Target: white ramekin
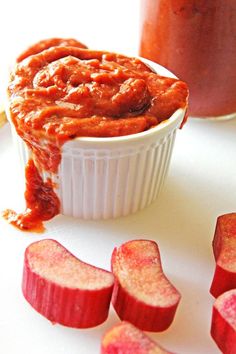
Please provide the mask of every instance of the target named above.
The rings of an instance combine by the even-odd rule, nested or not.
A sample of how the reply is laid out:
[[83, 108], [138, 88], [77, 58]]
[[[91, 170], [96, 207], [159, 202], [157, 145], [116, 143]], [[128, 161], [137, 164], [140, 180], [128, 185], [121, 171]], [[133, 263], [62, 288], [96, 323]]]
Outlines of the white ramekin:
[[[153, 128], [141, 133], [126, 136], [109, 138], [77, 138], [64, 144], [62, 148], [62, 158], [57, 176], [45, 173], [44, 178], [50, 176], [57, 186], [55, 190], [61, 200], [61, 214], [87, 219], [102, 219], [115, 218], [128, 215], [144, 208], [153, 202], [159, 194], [167, 173], [177, 130], [182, 122], [186, 109], [179, 109], [167, 120]], [[27, 162], [30, 155], [26, 144], [17, 136], [15, 140], [23, 165]], [[159, 65], [144, 59], [141, 59], [159, 74], [164, 76], [175, 77], [171, 72]]]

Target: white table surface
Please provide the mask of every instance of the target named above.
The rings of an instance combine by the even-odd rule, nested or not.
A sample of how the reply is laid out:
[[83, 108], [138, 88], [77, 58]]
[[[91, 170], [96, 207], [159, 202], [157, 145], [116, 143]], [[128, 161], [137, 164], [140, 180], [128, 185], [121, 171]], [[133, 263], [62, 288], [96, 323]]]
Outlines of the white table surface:
[[[0, 354], [95, 354], [99, 352], [101, 338], [105, 331], [119, 321], [112, 307], [108, 319], [104, 324], [92, 329], [78, 330], [52, 324], [32, 309], [25, 300], [21, 292], [21, 282], [24, 250], [31, 242], [44, 238], [54, 238], [83, 260], [110, 270], [110, 256], [114, 247], [130, 239], [139, 238], [154, 239], [159, 244], [165, 273], [183, 295], [173, 323], [164, 333], [148, 334], [169, 350], [180, 354], [217, 354], [219, 351], [210, 336], [210, 328], [213, 297], [208, 293], [214, 270], [214, 262], [211, 244], [214, 232], [216, 217], [221, 214], [236, 211], [236, 138], [236, 120], [216, 122], [192, 119], [178, 132], [168, 177], [159, 199], [148, 208], [134, 215], [116, 220], [93, 222], [80, 220], [59, 216], [46, 224], [47, 230], [44, 234], [23, 233], [15, 229], [0, 217]], [[74, 1], [68, 0], [59, 6], [57, 17], [52, 17], [53, 7], [58, 6], [56, 1], [42, 1], [40, 5], [32, 1], [28, 3], [24, 1], [6, 4], [2, 12], [0, 33], [6, 33], [1, 39], [1, 44], [6, 54], [0, 56], [0, 72], [4, 75], [11, 60], [21, 49], [39, 39], [52, 36], [75, 37], [94, 48], [111, 50], [136, 56], [138, 45], [138, 1], [132, 0], [108, 1]], [[10, 207], [20, 211], [23, 206], [23, 187], [16, 155], [12, 145], [9, 126], [5, 125], [0, 131], [0, 210]], [[23, 20], [19, 22], [20, 11]], [[0, 91], [4, 90], [2, 81]], [[26, 15], [26, 5], [29, 9]]]

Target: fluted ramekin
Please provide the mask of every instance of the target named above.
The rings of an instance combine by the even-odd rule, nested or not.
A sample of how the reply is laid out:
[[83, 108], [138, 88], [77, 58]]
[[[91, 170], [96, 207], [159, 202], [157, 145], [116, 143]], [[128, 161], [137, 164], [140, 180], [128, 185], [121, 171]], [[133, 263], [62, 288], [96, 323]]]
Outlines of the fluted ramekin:
[[[115, 218], [137, 212], [149, 205], [157, 198], [165, 179], [169, 166], [177, 130], [183, 120], [185, 113], [185, 109], [178, 109], [172, 116], [155, 127], [143, 132], [127, 136], [107, 138], [95, 138], [89, 137], [77, 138], [62, 145], [61, 163], [57, 174], [44, 173], [44, 178], [50, 177], [55, 183], [55, 191], [61, 200], [61, 214], [87, 219], [102, 219]], [[27, 162], [31, 153], [21, 138], [17, 137], [16, 143], [23, 165]], [[142, 59], [147, 64], [157, 73], [164, 76], [175, 77], [171, 72], [155, 63]]]

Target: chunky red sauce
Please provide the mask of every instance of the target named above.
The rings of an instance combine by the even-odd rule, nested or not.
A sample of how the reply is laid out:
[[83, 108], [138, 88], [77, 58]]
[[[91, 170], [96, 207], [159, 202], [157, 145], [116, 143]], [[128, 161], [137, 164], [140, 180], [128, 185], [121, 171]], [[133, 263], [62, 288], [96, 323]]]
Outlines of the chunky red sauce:
[[19, 62], [32, 55], [37, 54], [41, 52], [46, 49], [57, 46], [72, 46], [82, 48], [87, 48], [85, 45], [75, 39], [71, 38], [48, 38], [50, 39], [45, 39], [40, 41], [33, 45], [28, 48], [18, 56], [16, 61]]
[[83, 136], [98, 137], [112, 137], [139, 133], [155, 126], [164, 120], [168, 119], [178, 108], [185, 107], [188, 94], [187, 86], [184, 82], [174, 79], [159, 76], [139, 60], [135, 58], [130, 58], [113, 53], [83, 49], [77, 47], [60, 45], [30, 56], [18, 64], [12, 75], [8, 90], [9, 96], [11, 118], [18, 134], [27, 144], [32, 151], [35, 164], [40, 171], [42, 170], [56, 173], [61, 159], [60, 146], [70, 139]]
[[171, 70], [179, 77], [187, 82], [190, 90], [189, 103], [189, 114], [193, 116], [217, 116], [229, 114], [236, 112], [236, 0], [142, 0], [142, 30], [140, 50], [140, 55], [157, 62]]
[[26, 209], [24, 213], [18, 214], [11, 210], [6, 210], [3, 215], [8, 221], [20, 229], [24, 230], [39, 231], [43, 230], [43, 222], [52, 218], [60, 212], [60, 202], [56, 194], [53, 189], [53, 184], [49, 177], [45, 182], [42, 178], [32, 159], [30, 159], [27, 164], [25, 172], [26, 182], [26, 189], [25, 193]]

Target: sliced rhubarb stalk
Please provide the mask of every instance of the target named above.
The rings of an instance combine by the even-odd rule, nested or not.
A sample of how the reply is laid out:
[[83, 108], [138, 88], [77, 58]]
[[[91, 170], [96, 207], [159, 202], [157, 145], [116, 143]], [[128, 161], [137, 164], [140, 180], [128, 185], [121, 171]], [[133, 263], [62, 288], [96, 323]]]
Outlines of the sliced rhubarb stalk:
[[218, 217], [213, 241], [213, 249], [216, 262], [216, 266], [214, 275], [210, 291], [213, 296], [217, 297], [226, 291], [231, 289], [236, 288], [236, 213], [230, 213]]
[[233, 289], [224, 293], [217, 298], [214, 304], [213, 308], [211, 330], [211, 334], [214, 340], [220, 349], [224, 354], [236, 354], [236, 289]]
[[101, 354], [148, 354], [171, 354], [171, 352], [167, 351], [155, 342], [141, 331], [131, 324], [127, 322], [123, 321], [106, 332], [102, 340], [101, 349]]
[[158, 246], [154, 241], [144, 240], [134, 240], [126, 243], [114, 249], [112, 256], [112, 270], [115, 277], [115, 281], [112, 299], [113, 305], [120, 319], [130, 322], [140, 329], [150, 331], [162, 331], [168, 328], [172, 322], [180, 299], [180, 295], [176, 288], [171, 284], [163, 272]]
[[86, 328], [98, 325], [107, 319], [113, 286], [113, 275], [109, 272], [85, 263], [78, 259], [60, 244], [53, 240], [47, 239], [33, 243], [26, 248], [25, 255], [22, 288], [24, 296], [34, 309], [54, 323], [59, 323], [66, 326], [78, 328]]

